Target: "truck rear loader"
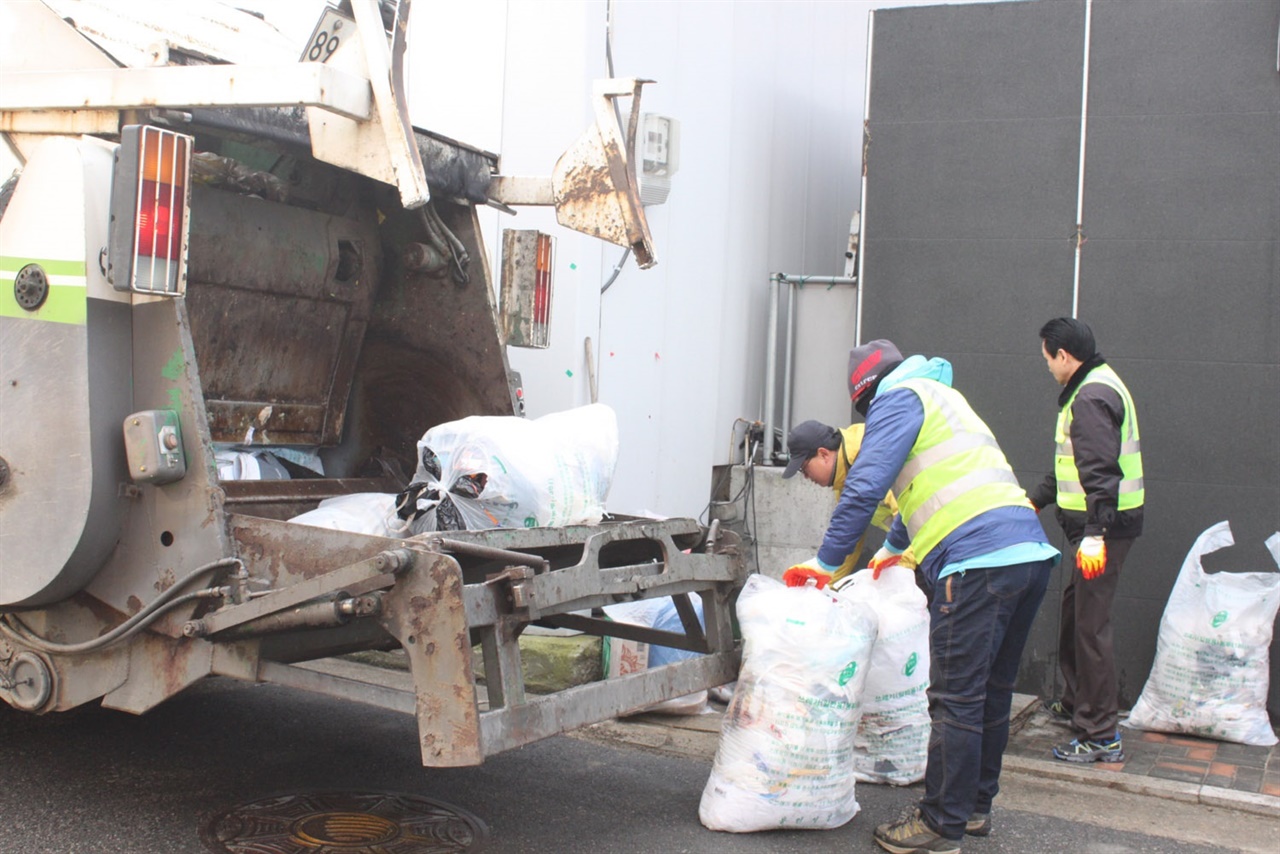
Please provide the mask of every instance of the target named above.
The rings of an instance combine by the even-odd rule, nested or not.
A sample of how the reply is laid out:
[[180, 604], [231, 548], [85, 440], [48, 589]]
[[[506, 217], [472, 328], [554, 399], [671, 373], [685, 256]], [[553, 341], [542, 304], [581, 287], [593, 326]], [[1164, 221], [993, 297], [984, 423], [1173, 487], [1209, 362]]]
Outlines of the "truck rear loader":
[[[53, 0], [0, 3], [0, 133], [22, 166], [0, 194], [0, 700], [40, 715], [90, 703], [141, 714], [208, 675], [273, 683], [416, 714], [424, 766], [470, 765], [503, 750], [734, 679], [738, 662], [729, 609], [746, 573], [734, 535], [692, 521], [607, 518], [600, 525], [434, 532], [406, 538], [358, 534], [288, 522], [330, 496], [402, 490], [426, 428], [469, 415], [514, 415], [523, 405], [504, 348], [547, 317], [547, 253], [515, 250], [547, 235], [510, 231], [499, 306], [476, 216], [479, 205], [554, 204], [561, 223], [632, 248], [644, 266], [654, 258], [631, 163], [641, 80], [601, 80], [594, 90], [597, 120], [546, 179], [499, 175], [499, 157], [411, 126], [403, 73], [410, 1], [355, 0], [322, 12], [312, 40], [284, 59], [258, 51], [258, 65], [227, 60], [262, 21], [214, 3], [133, 58], [120, 49], [135, 22], [76, 19]], [[538, 697], [524, 692], [518, 638], [534, 624], [627, 638], [706, 653], [671, 665]], [[288, 448], [319, 455], [324, 473], [278, 480], [220, 480], [215, 451], [224, 446]], [[335, 672], [316, 663], [348, 652], [401, 649], [408, 659], [413, 690]], [[660, 632], [607, 621], [599, 609], [612, 602], [673, 595], [685, 632]], [[633, 119], [622, 127], [612, 105], [630, 96]], [[705, 625], [699, 623], [690, 596], [700, 596]]]

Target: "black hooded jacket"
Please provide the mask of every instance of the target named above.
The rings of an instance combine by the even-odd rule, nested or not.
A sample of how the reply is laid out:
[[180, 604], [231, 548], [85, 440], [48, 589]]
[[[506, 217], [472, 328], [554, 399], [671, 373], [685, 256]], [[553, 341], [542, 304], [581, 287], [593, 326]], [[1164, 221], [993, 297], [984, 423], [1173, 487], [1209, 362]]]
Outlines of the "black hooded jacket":
[[[1086, 497], [1086, 512], [1057, 510], [1057, 519], [1070, 541], [1075, 542], [1086, 536], [1103, 536], [1108, 539], [1136, 538], [1142, 532], [1143, 506], [1121, 512], [1117, 508], [1119, 488], [1122, 477], [1119, 460], [1125, 403], [1117, 391], [1104, 383], [1096, 382], [1083, 387], [1072, 404], [1071, 438], [1076, 465]], [[1091, 371], [1106, 363], [1101, 355], [1094, 355], [1077, 369], [1059, 396], [1059, 408], [1064, 406]], [[1051, 472], [1028, 496], [1037, 509], [1056, 503], [1057, 491], [1056, 475]]]

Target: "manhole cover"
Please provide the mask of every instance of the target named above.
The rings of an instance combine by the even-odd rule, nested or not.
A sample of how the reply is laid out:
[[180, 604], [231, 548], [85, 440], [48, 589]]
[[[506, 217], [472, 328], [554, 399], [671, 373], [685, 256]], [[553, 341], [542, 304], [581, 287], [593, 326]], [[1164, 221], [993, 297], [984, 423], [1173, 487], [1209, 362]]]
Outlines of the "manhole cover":
[[488, 833], [481, 819], [455, 806], [416, 795], [383, 793], [326, 792], [288, 795], [265, 798], [238, 805], [214, 817], [202, 830], [202, 839], [212, 851], [230, 854], [374, 854], [454, 854], [458, 852], [478, 852]]

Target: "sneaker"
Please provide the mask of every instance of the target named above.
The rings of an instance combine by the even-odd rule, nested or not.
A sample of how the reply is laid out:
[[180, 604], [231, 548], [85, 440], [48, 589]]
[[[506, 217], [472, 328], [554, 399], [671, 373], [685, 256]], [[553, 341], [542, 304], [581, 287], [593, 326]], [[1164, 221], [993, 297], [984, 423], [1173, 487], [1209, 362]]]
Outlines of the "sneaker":
[[957, 854], [961, 851], [959, 842], [944, 838], [929, 827], [920, 815], [918, 809], [913, 807], [896, 821], [880, 825], [874, 829], [874, 840], [883, 848], [893, 854]]
[[991, 832], [991, 818], [990, 813], [986, 813], [974, 812], [966, 822], [965, 833], [974, 836], [988, 836]]
[[1065, 707], [1061, 700], [1055, 700], [1044, 707], [1055, 720], [1062, 722], [1071, 722], [1073, 718], [1073, 712]]
[[1118, 763], [1125, 761], [1121, 740], [1118, 736], [1113, 740], [1105, 742], [1099, 742], [1087, 739], [1078, 738], [1053, 748], [1053, 756], [1057, 759], [1070, 762], [1081, 763], [1101, 762]]

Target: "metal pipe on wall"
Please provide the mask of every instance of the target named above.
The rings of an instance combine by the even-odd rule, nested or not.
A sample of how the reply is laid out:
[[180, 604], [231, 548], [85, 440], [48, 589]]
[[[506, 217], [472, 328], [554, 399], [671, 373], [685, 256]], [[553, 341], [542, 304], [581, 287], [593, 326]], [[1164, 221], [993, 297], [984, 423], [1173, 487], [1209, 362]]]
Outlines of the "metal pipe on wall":
[[765, 398], [763, 418], [764, 428], [764, 438], [762, 454], [762, 462], [766, 465], [771, 464], [774, 450], [773, 425], [776, 390], [776, 362], [778, 307], [778, 293], [780, 274], [772, 274], [770, 278], [769, 293], [769, 316], [767, 330], [765, 381]]
[[[796, 288], [795, 284], [788, 281], [788, 289], [784, 369], [781, 432], [785, 435], [789, 433], [791, 425], [792, 382], [794, 345]], [[785, 437], [783, 443], [783, 450], [789, 452], [785, 446]]]
[[785, 342], [783, 390], [783, 410], [780, 428], [785, 434], [790, 428], [794, 342], [793, 338], [796, 296], [796, 288], [808, 284], [833, 286], [844, 285], [857, 287], [857, 277], [795, 275], [776, 273], [770, 276], [769, 296], [770, 302], [766, 352], [765, 398], [763, 423], [765, 439], [762, 454], [762, 464], [771, 465], [777, 452], [774, 436], [774, 415], [777, 393], [776, 369], [777, 365], [779, 288], [783, 282], [788, 286], [787, 327]]

